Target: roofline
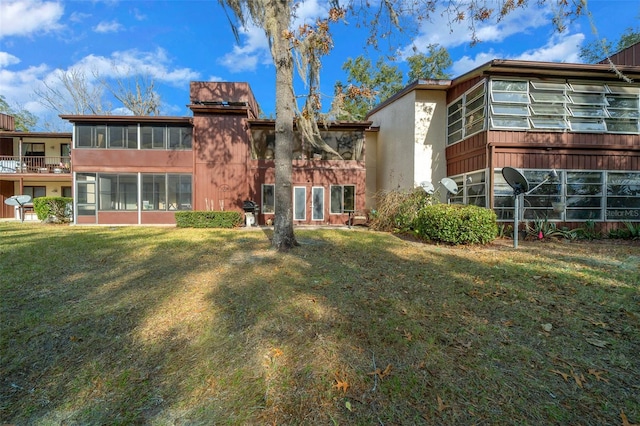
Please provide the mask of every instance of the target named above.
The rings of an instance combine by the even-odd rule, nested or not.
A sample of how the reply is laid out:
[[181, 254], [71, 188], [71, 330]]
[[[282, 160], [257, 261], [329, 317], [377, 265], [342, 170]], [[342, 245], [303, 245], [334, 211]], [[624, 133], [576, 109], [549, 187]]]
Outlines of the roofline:
[[[531, 77], [554, 77], [584, 79], [601, 79], [605, 76], [608, 81], [622, 81], [610, 64], [589, 64], [548, 62], [494, 59], [474, 69], [451, 80], [417, 80], [409, 84], [389, 98], [379, 104], [367, 113], [366, 118], [384, 108], [398, 99], [415, 90], [447, 90], [474, 78], [490, 75], [520, 76], [525, 75]], [[640, 66], [616, 65], [617, 70], [634, 80], [640, 80]]]
[[451, 87], [452, 80], [441, 79], [443, 80], [435, 79], [419, 79], [412, 82], [399, 91], [376, 106], [366, 114], [366, 118], [385, 107], [389, 104], [394, 102], [398, 99], [415, 90], [421, 89], [440, 90], [446, 90]]
[[72, 138], [72, 132], [58, 132], [60, 133], [52, 132], [42, 132], [20, 131], [0, 131], [0, 137], [28, 137], [51, 138]]
[[192, 117], [164, 116], [143, 116], [121, 115], [58, 115], [62, 119], [67, 120], [72, 123], [81, 122], [105, 122], [110, 123], [114, 122], [141, 123], [179, 123], [192, 124]]
[[[370, 121], [332, 121], [325, 124], [319, 122], [318, 125], [320, 130], [329, 130], [333, 128], [348, 130], [376, 130], [371, 128], [372, 122]], [[249, 119], [248, 121], [249, 127], [256, 128], [275, 128], [275, 119]]]
[[[609, 80], [618, 81], [622, 81], [618, 75], [609, 64], [592, 64], [547, 62], [495, 59], [453, 79], [452, 87], [470, 79], [485, 75], [504, 74], [515, 75], [524, 75], [536, 77], [542, 76], [551, 77], [560, 77], [582, 79], [596, 78], [601, 79], [605, 77]], [[616, 65], [617, 70], [633, 79], [640, 78], [640, 67], [632, 66]]]

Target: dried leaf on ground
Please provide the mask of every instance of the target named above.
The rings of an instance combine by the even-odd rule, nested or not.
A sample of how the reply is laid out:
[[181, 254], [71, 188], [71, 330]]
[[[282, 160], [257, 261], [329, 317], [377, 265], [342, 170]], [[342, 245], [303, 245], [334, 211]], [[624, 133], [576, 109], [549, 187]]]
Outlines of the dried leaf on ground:
[[346, 377], [340, 377], [336, 372], [335, 377], [336, 384], [332, 386], [336, 388], [343, 391], [343, 393], [346, 393], [350, 385], [349, 384], [346, 380]]
[[557, 370], [549, 370], [552, 372], [561, 375], [565, 381], [565, 382], [568, 381], [569, 375], [568, 373], [565, 373], [561, 371]]
[[445, 405], [441, 397], [438, 394], [437, 399], [438, 407], [438, 411], [441, 412], [445, 410], [445, 409], [449, 407], [448, 405]]
[[622, 426], [640, 426], [640, 424], [634, 424], [630, 423], [630, 422], [624, 412], [625, 411], [621, 411]]
[[381, 379], [390, 374], [390, 373], [392, 369], [392, 365], [390, 364], [388, 364], [386, 368], [383, 370], [377, 369], [374, 371], [367, 374], [377, 376]]
[[594, 369], [589, 369], [588, 372], [589, 374], [594, 376], [595, 377], [597, 381], [603, 381], [607, 383], [609, 382], [609, 380], [601, 376], [607, 372], [605, 371], [601, 371]]

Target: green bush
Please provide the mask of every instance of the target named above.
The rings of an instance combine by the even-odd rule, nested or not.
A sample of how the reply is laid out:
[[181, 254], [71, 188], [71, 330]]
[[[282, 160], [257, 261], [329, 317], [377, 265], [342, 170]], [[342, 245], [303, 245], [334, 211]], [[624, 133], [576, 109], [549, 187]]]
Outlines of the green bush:
[[411, 230], [420, 210], [426, 205], [435, 203], [433, 196], [428, 194], [421, 188], [416, 188], [410, 191], [402, 190], [396, 190], [384, 192], [377, 195], [377, 209], [371, 218], [370, 227], [375, 230], [389, 232], [398, 232], [403, 233]]
[[235, 211], [180, 211], [175, 213], [176, 223], [177, 227], [190, 228], [233, 228], [239, 226], [242, 222], [242, 213]]
[[425, 205], [421, 210], [412, 225], [413, 233], [419, 237], [433, 241], [454, 244], [487, 244], [496, 238], [498, 231], [495, 212], [489, 209], [471, 205], [443, 204]]
[[70, 197], [38, 197], [33, 200], [34, 210], [39, 220], [43, 221], [51, 218], [56, 222], [65, 223], [70, 222], [72, 215], [72, 203], [73, 199]]

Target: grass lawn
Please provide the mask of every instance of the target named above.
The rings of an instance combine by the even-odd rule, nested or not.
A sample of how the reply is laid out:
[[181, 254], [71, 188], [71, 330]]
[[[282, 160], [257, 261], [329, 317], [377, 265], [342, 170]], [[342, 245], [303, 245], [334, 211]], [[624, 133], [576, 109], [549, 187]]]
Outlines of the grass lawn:
[[21, 425], [99, 425], [134, 424], [167, 425], [255, 424], [362, 425], [628, 425], [640, 423], [640, 242], [522, 242], [516, 251], [506, 239], [481, 248], [425, 245], [366, 230], [329, 229], [296, 231], [301, 246], [284, 255], [271, 250], [266, 231], [232, 231], [130, 227], [72, 227], [0, 222], [0, 422]]

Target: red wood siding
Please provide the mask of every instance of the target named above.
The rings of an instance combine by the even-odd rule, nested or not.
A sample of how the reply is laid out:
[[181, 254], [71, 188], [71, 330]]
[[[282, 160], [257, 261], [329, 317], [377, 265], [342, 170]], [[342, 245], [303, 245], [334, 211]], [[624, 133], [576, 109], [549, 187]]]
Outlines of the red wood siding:
[[486, 132], [482, 132], [455, 144], [451, 145], [446, 148], [447, 167], [447, 175], [451, 176], [482, 169], [487, 167], [486, 147]]
[[104, 172], [135, 173], [139, 172], [148, 173], [154, 172], [163, 173], [191, 173], [193, 168], [193, 153], [189, 150], [185, 151], [143, 150], [88, 149], [74, 149], [72, 154], [73, 170], [77, 172]]
[[452, 102], [459, 97], [485, 77], [479, 76], [459, 84], [454, 87], [447, 92], [447, 104]]

